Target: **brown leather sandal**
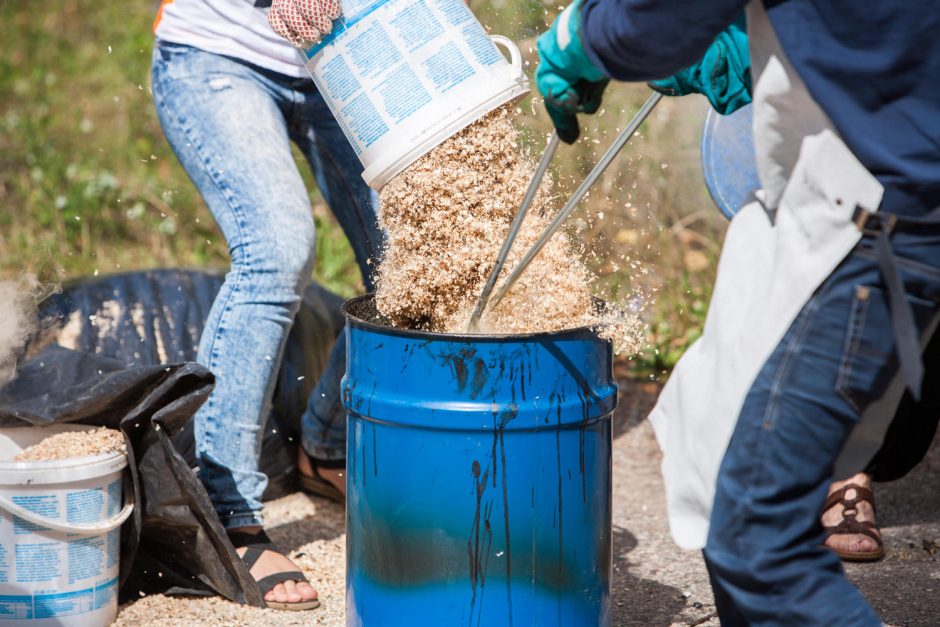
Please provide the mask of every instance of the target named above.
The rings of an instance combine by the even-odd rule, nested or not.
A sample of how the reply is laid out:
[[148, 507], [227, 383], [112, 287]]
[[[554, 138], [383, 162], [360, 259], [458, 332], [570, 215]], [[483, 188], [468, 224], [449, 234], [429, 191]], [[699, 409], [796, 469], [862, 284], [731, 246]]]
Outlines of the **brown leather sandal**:
[[[869, 521], [857, 521], [858, 510], [857, 506], [860, 501], [865, 501], [871, 504], [874, 516], [875, 506], [874, 497], [871, 490], [856, 484], [850, 483], [829, 495], [823, 509], [824, 513], [839, 503], [843, 506], [842, 521], [835, 525], [823, 525], [827, 540], [834, 535], [864, 535], [875, 541], [877, 548], [871, 551], [852, 551], [826, 546], [837, 554], [843, 561], [862, 562], [876, 561], [884, 557], [884, 547], [876, 523]], [[855, 497], [851, 499], [845, 497], [846, 491], [855, 490]]]

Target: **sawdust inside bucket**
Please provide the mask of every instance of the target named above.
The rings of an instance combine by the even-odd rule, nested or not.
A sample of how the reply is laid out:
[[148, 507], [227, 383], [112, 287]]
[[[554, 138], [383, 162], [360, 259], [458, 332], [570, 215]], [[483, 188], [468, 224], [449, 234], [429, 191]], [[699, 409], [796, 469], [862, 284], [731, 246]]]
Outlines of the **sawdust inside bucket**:
[[[476, 302], [527, 187], [534, 167], [521, 149], [509, 106], [502, 106], [444, 142], [389, 182], [381, 191], [380, 221], [387, 234], [386, 248], [379, 267], [376, 301], [379, 312], [395, 326], [437, 332], [464, 333]], [[619, 352], [636, 352], [644, 329], [637, 314], [598, 304], [591, 291], [591, 275], [566, 232], [560, 232], [550, 241], [501, 303], [482, 318], [480, 332], [502, 334], [543, 332], [590, 326], [614, 341]], [[550, 177], [546, 177], [522, 226], [501, 277], [505, 278], [553, 218], [557, 199], [553, 195]]]

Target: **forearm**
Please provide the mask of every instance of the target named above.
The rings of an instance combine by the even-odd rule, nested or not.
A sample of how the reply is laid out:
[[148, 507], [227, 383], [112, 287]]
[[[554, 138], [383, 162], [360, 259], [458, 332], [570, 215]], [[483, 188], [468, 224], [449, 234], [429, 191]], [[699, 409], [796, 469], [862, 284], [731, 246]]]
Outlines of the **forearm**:
[[641, 81], [663, 78], [685, 68], [699, 60], [713, 41], [741, 12], [749, 0], [604, 0], [585, 0], [582, 15], [582, 31], [585, 51], [592, 62], [606, 74], [618, 80]]

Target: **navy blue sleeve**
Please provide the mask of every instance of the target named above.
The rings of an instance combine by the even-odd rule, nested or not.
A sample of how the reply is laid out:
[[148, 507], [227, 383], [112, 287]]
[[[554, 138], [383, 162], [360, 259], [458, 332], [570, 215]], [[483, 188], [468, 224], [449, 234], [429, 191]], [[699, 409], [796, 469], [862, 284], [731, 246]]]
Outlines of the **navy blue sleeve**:
[[667, 77], [699, 60], [713, 40], [740, 14], [749, 0], [585, 0], [582, 15], [582, 32], [583, 44], [588, 56], [594, 64], [612, 78], [625, 81], [645, 81]]

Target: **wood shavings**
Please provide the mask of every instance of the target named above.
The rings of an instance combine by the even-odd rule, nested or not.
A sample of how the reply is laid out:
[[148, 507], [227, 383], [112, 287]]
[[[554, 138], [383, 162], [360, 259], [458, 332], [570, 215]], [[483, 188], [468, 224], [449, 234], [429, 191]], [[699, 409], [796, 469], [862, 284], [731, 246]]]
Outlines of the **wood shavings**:
[[120, 431], [102, 427], [96, 429], [80, 431], [72, 431], [54, 434], [23, 450], [13, 458], [13, 461], [47, 461], [89, 456], [94, 456], [106, 453], [119, 452], [126, 453], [124, 436]]
[[[503, 106], [447, 140], [389, 182], [381, 191], [380, 219], [388, 240], [379, 268], [376, 299], [378, 309], [393, 325], [419, 330], [450, 333], [464, 333], [477, 300], [535, 169], [519, 148], [517, 131], [511, 120], [512, 106]], [[599, 311], [590, 289], [591, 276], [566, 233], [560, 232], [547, 244], [503, 300], [484, 315], [478, 331], [497, 334], [517, 334], [554, 331], [585, 326], [616, 326], [619, 349], [630, 352], [637, 348], [642, 330], [638, 315], [614, 319], [609, 311]], [[537, 193], [500, 277], [505, 279], [553, 218], [555, 201], [548, 176]]]

